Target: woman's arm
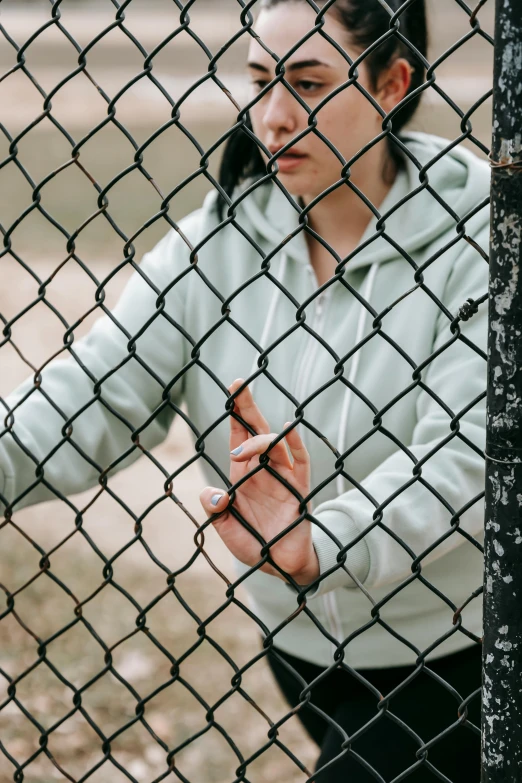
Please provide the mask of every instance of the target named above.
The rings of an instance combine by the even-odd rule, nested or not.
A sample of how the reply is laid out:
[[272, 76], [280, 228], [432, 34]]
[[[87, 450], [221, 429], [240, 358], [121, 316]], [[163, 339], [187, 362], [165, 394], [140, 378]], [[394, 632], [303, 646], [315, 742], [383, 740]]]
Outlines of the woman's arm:
[[[313, 524], [312, 535], [322, 575], [335, 568], [308, 597], [316, 596], [339, 587], [355, 587], [354, 582], [343, 568], [338, 566], [338, 553], [364, 531], [368, 531], [363, 538], [347, 550], [345, 566], [368, 587], [380, 587], [411, 576], [412, 555], [393, 538], [398, 537], [418, 556], [451, 530], [451, 517], [484, 490], [484, 459], [480, 452], [485, 448], [485, 411], [487, 323], [487, 302], [470, 320], [459, 324], [460, 332], [476, 346], [476, 351], [460, 339], [453, 342], [422, 370], [422, 388], [417, 401], [417, 425], [407, 448], [422, 465], [418, 473], [410, 457], [401, 450], [397, 450], [360, 483], [363, 491], [354, 489], [321, 504], [314, 511], [314, 516], [322, 525]], [[468, 246], [455, 264], [445, 289], [444, 304], [455, 317], [468, 296], [477, 300], [488, 291], [488, 267], [477, 251]], [[483, 524], [483, 501], [479, 500], [463, 515], [462, 526], [471, 536], [480, 534]], [[466, 540], [456, 531], [422, 559], [424, 565], [435, 560]], [[441, 311], [432, 354], [453, 340], [449, 319]], [[483, 248], [488, 249], [489, 228], [483, 230], [476, 240]], [[437, 400], [441, 400], [452, 412], [460, 435], [452, 436], [452, 417]], [[378, 505], [382, 511], [382, 527], [375, 525], [373, 519]]]
[[[4, 411], [0, 428], [0, 510], [4, 510], [5, 503], [13, 503], [15, 509], [57, 497], [54, 491], [67, 495], [82, 491], [96, 484], [101, 472], [110, 467], [110, 475], [135, 461], [142, 452], [131, 437], [139, 429], [139, 445], [149, 450], [165, 438], [174, 413], [166, 400], [165, 388], [182, 368], [187, 342], [175, 324], [182, 324], [187, 275], [171, 288], [172, 281], [189, 268], [189, 247], [176, 231], [170, 230], [142, 260], [137, 271], [133, 273], [111, 314], [100, 318], [85, 337], [72, 344], [69, 358], [55, 360], [44, 369], [38, 387], [30, 377], [2, 402]], [[183, 233], [191, 236], [200, 213], [194, 212], [179, 223]], [[178, 405], [182, 396], [180, 380], [170, 392], [170, 399]], [[164, 299], [157, 300], [166, 291]]]

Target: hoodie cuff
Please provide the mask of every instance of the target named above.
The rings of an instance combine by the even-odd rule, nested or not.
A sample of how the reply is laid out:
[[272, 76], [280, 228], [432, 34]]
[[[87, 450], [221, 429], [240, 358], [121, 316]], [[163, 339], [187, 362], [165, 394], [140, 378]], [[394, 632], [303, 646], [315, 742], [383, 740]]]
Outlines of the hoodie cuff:
[[[337, 562], [340, 548], [330, 534], [317, 525], [312, 525], [312, 540], [318, 558], [320, 570], [320, 581], [311, 591], [306, 593], [307, 600], [320, 596], [328, 592], [342, 587], [347, 588], [356, 588], [357, 584], [346, 571], [348, 571], [363, 584], [370, 570], [370, 553], [366, 541], [362, 539], [347, 551], [344, 565]], [[360, 531], [353, 520], [341, 510], [326, 510], [314, 515], [327, 531], [331, 531], [343, 547], [358, 536]], [[295, 595], [298, 591], [291, 585], [284, 583]], [[322, 576], [332, 569], [336, 569], [327, 576]]]

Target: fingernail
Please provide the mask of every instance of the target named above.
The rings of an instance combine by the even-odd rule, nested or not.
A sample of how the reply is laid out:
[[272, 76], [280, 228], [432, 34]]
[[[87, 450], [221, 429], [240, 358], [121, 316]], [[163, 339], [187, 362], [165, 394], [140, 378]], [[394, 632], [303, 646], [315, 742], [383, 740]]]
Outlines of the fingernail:
[[219, 503], [220, 499], [225, 495], [222, 494], [216, 494], [212, 496], [211, 500], [211, 504], [214, 506], [215, 506]]
[[243, 446], [240, 446], [230, 452], [233, 455], [239, 455], [243, 450]]

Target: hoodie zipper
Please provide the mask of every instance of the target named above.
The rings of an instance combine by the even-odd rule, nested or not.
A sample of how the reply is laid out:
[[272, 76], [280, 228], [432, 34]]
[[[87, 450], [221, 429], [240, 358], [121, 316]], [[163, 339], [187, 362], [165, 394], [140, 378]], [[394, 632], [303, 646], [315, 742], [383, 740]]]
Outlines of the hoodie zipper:
[[[303, 400], [306, 392], [314, 363], [314, 359], [318, 348], [318, 342], [315, 338], [309, 337], [314, 340], [312, 350], [305, 352], [301, 365], [299, 368], [296, 385], [296, 394], [294, 395]], [[320, 336], [325, 318], [326, 309], [325, 302], [329, 298], [333, 288], [331, 287], [320, 293], [315, 302], [314, 316], [311, 328]], [[330, 634], [334, 638], [340, 640], [341, 630], [335, 614], [332, 609], [329, 593], [321, 597], [321, 600], [329, 628]], [[315, 282], [316, 289], [319, 289], [319, 285], [313, 268], [310, 263], [307, 268]], [[306, 447], [305, 436], [305, 429], [303, 426], [301, 434], [302, 441]], [[337, 648], [333, 645], [334, 650]]]

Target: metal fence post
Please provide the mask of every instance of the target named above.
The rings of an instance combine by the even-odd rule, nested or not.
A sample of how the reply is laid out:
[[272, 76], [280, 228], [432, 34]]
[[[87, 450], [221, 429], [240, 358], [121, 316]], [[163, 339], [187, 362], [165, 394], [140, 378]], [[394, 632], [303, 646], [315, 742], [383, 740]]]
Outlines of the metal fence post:
[[492, 159], [492, 222], [490, 268], [490, 294], [487, 448], [485, 538], [482, 748], [483, 752], [483, 783], [513, 783], [522, 779], [522, 401], [522, 281], [520, 277], [522, 224], [522, 0], [496, 0]]

